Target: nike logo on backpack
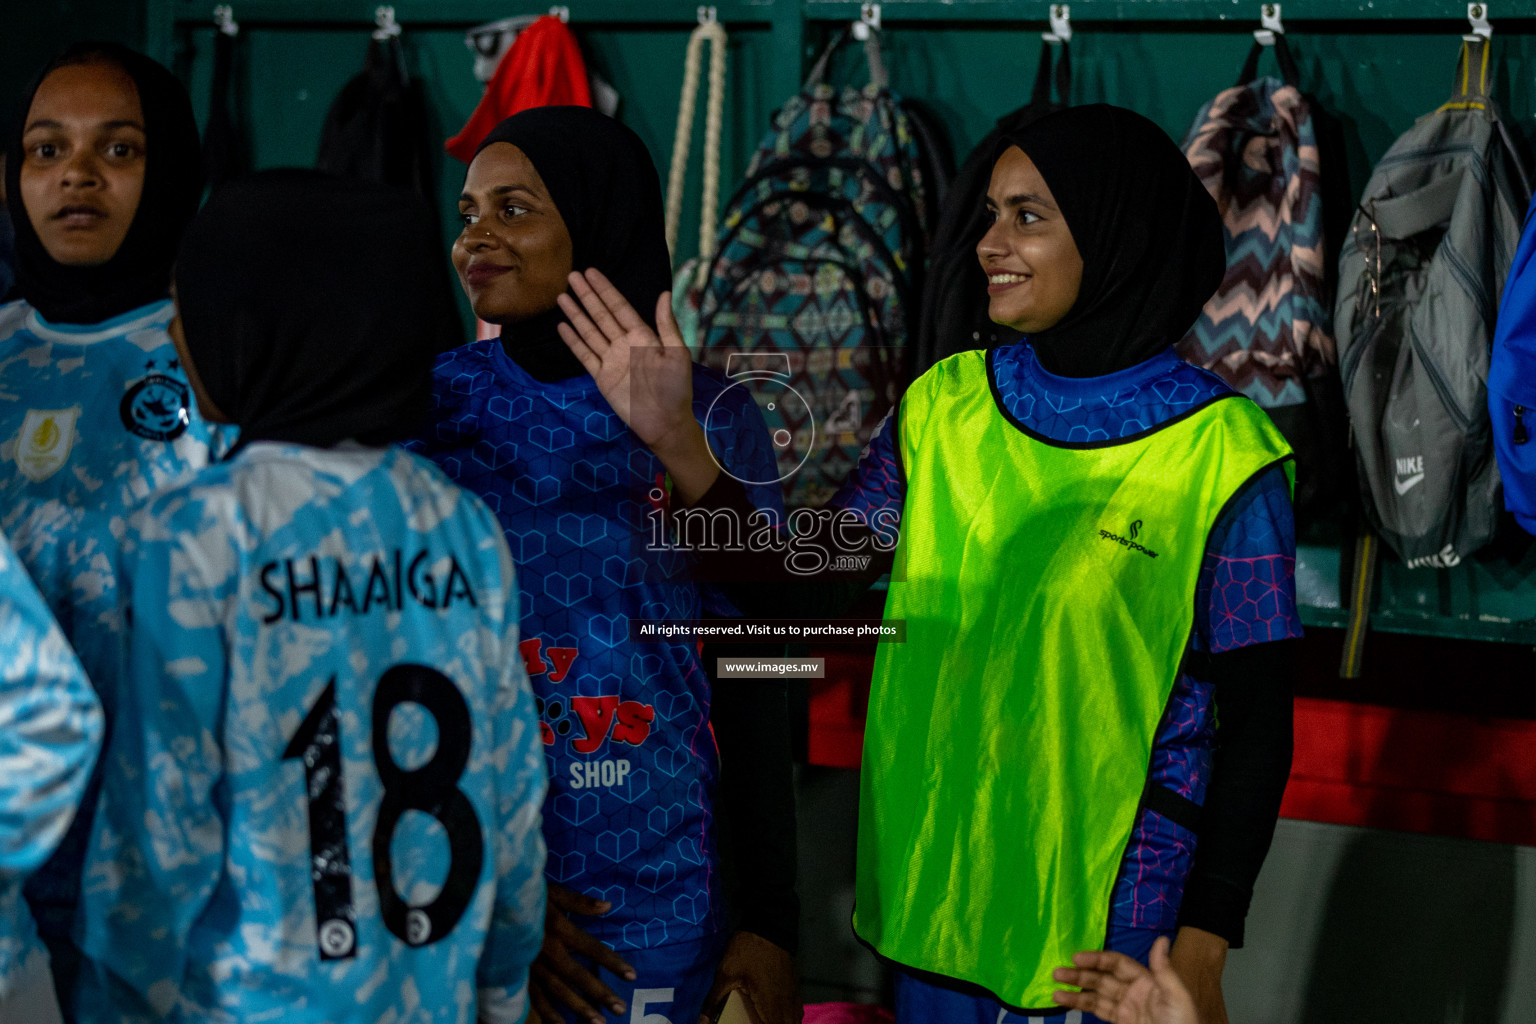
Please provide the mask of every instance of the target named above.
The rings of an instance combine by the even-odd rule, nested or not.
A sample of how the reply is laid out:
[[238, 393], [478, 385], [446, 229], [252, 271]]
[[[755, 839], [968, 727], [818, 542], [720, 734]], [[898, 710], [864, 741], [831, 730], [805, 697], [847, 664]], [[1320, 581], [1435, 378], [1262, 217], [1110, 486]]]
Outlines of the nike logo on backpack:
[[1394, 487], [1398, 496], [1402, 496], [1419, 483], [1425, 478], [1423, 456], [1397, 457], [1395, 463]]

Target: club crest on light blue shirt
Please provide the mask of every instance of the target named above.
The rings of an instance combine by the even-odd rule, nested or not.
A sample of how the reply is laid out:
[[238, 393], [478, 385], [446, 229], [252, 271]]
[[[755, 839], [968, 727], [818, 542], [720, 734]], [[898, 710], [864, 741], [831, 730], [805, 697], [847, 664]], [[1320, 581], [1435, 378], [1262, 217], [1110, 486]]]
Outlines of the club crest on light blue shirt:
[[[173, 441], [185, 433], [191, 422], [192, 403], [190, 389], [185, 382], [161, 373], [150, 373], [130, 386], [124, 395], [118, 409], [124, 427], [137, 436], [154, 441]], [[169, 363], [173, 369], [178, 363], [172, 359]], [[152, 369], [156, 362], [151, 360], [149, 365]]]

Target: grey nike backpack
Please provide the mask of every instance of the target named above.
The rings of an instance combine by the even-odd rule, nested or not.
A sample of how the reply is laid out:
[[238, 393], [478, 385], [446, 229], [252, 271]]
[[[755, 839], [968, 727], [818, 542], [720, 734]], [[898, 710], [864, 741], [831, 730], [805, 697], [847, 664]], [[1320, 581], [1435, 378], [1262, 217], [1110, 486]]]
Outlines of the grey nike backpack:
[[1486, 40], [1462, 41], [1453, 98], [1400, 137], [1374, 169], [1342, 249], [1334, 324], [1340, 350], [1340, 370], [1360, 475], [1363, 503], [1370, 524], [1409, 567], [1452, 567], [1493, 539], [1501, 511], [1499, 474], [1493, 452], [1486, 388], [1497, 308], [1518, 243], [1531, 189], [1488, 91], [1491, 84]]

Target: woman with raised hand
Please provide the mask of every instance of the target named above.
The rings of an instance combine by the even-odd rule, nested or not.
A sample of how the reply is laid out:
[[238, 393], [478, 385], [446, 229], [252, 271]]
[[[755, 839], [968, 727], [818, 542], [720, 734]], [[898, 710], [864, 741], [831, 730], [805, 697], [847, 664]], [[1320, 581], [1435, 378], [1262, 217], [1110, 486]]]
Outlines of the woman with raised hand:
[[[228, 437], [201, 418], [167, 330], [174, 313], [168, 297], [171, 266], [184, 228], [196, 210], [204, 184], [199, 140], [188, 94], [167, 68], [117, 43], [79, 43], [52, 59], [32, 82], [8, 145], [5, 186], [15, 231], [18, 300], [0, 308], [0, 523], [110, 709], [122, 641], [114, 562], [128, 510], [154, 490], [182, 479], [229, 446]], [[26, 891], [62, 991], [68, 990], [75, 953], [68, 935], [78, 887], [79, 864], [92, 798], [88, 792], [76, 824], [54, 858], [33, 879]]]
[[[482, 142], [469, 167], [458, 209], [464, 225], [451, 257], [478, 318], [503, 326], [502, 336], [445, 352], [436, 369], [436, 414], [417, 447], [496, 510], [517, 562], [523, 597], [523, 653], [538, 702], [551, 783], [544, 810], [550, 886], [544, 949], [533, 970], [533, 1009], [541, 1021], [665, 1020], [690, 1024], [739, 989], [763, 1024], [792, 1024], [800, 1019], [791, 955], [796, 939], [793, 813], [785, 690], [748, 683], [715, 691], [693, 640], [651, 641], [630, 631], [636, 620], [695, 620], [706, 610], [730, 611], [691, 579], [687, 560], [655, 543], [655, 530], [676, 490], [657, 451], [644, 445], [561, 339], [561, 299], [573, 268], [595, 268], [650, 319], [671, 281], [659, 182], [650, 154], [633, 130], [586, 108], [546, 106], [506, 119]], [[684, 372], [696, 428], [715, 402], [716, 452], [748, 480], [774, 480], [772, 447], [754, 402], [715, 372], [691, 365]], [[730, 814], [741, 886], [738, 928], [729, 932], [716, 819], [717, 779], [733, 786], [738, 799]], [[781, 515], [777, 487], [754, 487], [750, 500]], [[750, 710], [725, 718], [711, 707], [735, 698]]]
[[[850, 548], [895, 551], [885, 616], [906, 622], [906, 641], [879, 646], [863, 754], [854, 931], [896, 967], [897, 1021], [1002, 1024], [1062, 1014], [1051, 972], [1076, 951], [1098, 947], [1145, 961], [1157, 937], [1173, 938], [1170, 961], [1208, 1024], [1225, 1024], [1221, 979], [1227, 948], [1240, 945], [1254, 883], [1269, 846], [1290, 765], [1292, 645], [1298, 635], [1290, 450], [1259, 407], [1172, 352], [1219, 284], [1226, 267], [1218, 212], [1176, 145], [1151, 121], [1125, 109], [1095, 104], [1052, 114], [1001, 142], [985, 202], [994, 222], [976, 250], [989, 282], [990, 316], [1027, 336], [1023, 342], [945, 359], [912, 384], [833, 504], [865, 523], [835, 533]], [[563, 336], [643, 440], [657, 446], [684, 502], [706, 513], [750, 508], [689, 421], [687, 376], [669, 354], [683, 344], [667, 321], [659, 339], [596, 277], [579, 284]], [[727, 595], [748, 614], [831, 614], [880, 568], [833, 575], [727, 588]], [[769, 578], [773, 559], [736, 557], [739, 578]], [[625, 386], [642, 372], [656, 384]]]

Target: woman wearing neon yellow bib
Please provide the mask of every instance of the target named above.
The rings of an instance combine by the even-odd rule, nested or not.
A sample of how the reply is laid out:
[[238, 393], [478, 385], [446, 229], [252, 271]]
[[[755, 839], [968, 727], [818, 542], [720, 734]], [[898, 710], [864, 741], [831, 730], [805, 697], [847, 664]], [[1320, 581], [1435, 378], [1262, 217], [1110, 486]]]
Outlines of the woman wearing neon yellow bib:
[[[1058, 996], [1052, 973], [1080, 949], [1118, 950], [1144, 962], [1157, 936], [1173, 936], [1172, 962], [1208, 1024], [1226, 1022], [1219, 983], [1227, 945], [1239, 945], [1252, 886], [1269, 844], [1290, 760], [1290, 640], [1301, 634], [1295, 602], [1290, 450], [1259, 407], [1171, 352], [1220, 283], [1226, 265], [1218, 211], [1177, 148], [1155, 124], [1129, 111], [1098, 104], [1054, 114], [1004, 141], [987, 194], [995, 220], [976, 250], [989, 281], [991, 318], [1024, 332], [1025, 342], [947, 358], [914, 382], [833, 505], [876, 528], [830, 531], [845, 546], [879, 547], [894, 516], [901, 523], [885, 617], [907, 621], [907, 642], [882, 644], [877, 656], [863, 759], [854, 931], [897, 967], [897, 1021], [996, 1024], [1054, 1017], [1066, 1024], [1097, 1020]], [[700, 509], [749, 511], [740, 486], [717, 471], [681, 400], [659, 402], [683, 350], [665, 321], [658, 341], [597, 282], [572, 282], [593, 318], [574, 315], [565, 337], [624, 417], [673, 473], [675, 497]], [[863, 577], [737, 587], [729, 593], [746, 614], [819, 615], [882, 570], [877, 563]], [[764, 557], [736, 556], [741, 579], [773, 575]]]

